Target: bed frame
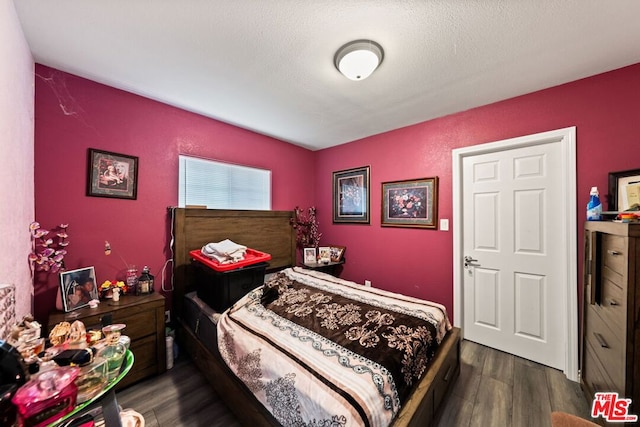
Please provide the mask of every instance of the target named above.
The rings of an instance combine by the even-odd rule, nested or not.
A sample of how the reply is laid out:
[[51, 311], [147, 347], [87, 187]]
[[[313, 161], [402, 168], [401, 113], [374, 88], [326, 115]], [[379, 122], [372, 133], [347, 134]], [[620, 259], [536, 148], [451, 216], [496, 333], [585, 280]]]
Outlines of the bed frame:
[[[296, 243], [296, 234], [290, 222], [294, 215], [294, 211], [249, 211], [184, 208], [171, 208], [173, 216], [174, 244], [174, 283], [173, 310], [178, 321], [177, 333], [179, 342], [228, 406], [243, 425], [262, 426], [280, 426], [275, 419], [231, 372], [216, 352], [209, 351], [186, 325], [182, 317], [184, 294], [195, 290], [193, 265], [188, 251], [199, 248], [207, 243], [221, 241], [228, 238], [235, 242], [272, 255], [267, 272], [272, 272], [297, 264]], [[458, 377], [460, 368], [460, 330], [454, 327], [444, 339], [430, 368], [417, 386], [393, 423], [394, 427], [421, 427], [433, 425], [438, 409]]]

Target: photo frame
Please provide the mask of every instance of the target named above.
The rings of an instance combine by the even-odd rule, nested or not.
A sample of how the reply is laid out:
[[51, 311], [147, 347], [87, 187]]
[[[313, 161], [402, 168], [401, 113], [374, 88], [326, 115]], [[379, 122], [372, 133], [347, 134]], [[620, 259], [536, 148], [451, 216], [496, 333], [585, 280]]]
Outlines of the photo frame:
[[370, 166], [365, 166], [351, 169], [333, 172], [333, 223], [357, 223], [370, 224]]
[[343, 246], [337, 246], [333, 245], [331, 246], [330, 247], [330, 261], [333, 262], [342, 262], [344, 254], [346, 248]]
[[76, 310], [88, 306], [89, 302], [99, 297], [94, 267], [88, 267], [69, 271], [64, 271], [60, 273], [60, 284], [62, 304], [65, 312]]
[[318, 261], [326, 263], [330, 262], [331, 258], [331, 248], [329, 247], [319, 247], [318, 250]]
[[303, 251], [303, 260], [304, 264], [314, 264], [317, 262], [316, 253], [316, 248], [314, 247], [312, 248], [304, 248]]
[[138, 157], [89, 148], [88, 153], [87, 196], [129, 199], [136, 200], [137, 194]]
[[636, 210], [640, 210], [640, 169], [629, 170], [609, 173], [608, 180], [608, 210], [614, 212], [630, 210], [634, 205], [638, 205]]
[[425, 178], [388, 182], [382, 182], [382, 214], [381, 225], [388, 227], [437, 228], [438, 200], [438, 177]]

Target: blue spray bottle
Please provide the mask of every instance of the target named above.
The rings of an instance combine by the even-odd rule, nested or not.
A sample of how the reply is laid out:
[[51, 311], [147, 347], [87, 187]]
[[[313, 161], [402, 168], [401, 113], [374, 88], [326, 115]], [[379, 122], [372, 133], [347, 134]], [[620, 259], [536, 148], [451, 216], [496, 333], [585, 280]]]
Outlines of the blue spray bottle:
[[587, 205], [587, 221], [600, 221], [602, 218], [602, 205], [599, 198], [599, 193], [597, 187], [592, 187], [590, 194], [590, 199]]

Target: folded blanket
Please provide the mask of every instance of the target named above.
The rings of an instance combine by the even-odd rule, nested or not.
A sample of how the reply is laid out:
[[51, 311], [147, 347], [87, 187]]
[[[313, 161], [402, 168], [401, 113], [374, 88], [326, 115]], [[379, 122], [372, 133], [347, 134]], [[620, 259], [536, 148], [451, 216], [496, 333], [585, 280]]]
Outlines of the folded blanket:
[[247, 249], [247, 246], [240, 245], [228, 239], [222, 241], [217, 243], [209, 243], [202, 247], [202, 254], [217, 261], [222, 264], [234, 263], [243, 260]]

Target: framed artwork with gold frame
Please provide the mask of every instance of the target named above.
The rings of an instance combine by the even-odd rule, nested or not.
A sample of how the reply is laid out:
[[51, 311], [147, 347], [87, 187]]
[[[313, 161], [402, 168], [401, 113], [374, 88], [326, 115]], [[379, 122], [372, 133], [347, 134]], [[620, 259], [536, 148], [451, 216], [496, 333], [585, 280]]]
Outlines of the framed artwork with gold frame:
[[390, 227], [437, 228], [438, 188], [438, 177], [425, 178], [382, 183], [382, 213], [381, 226]]

